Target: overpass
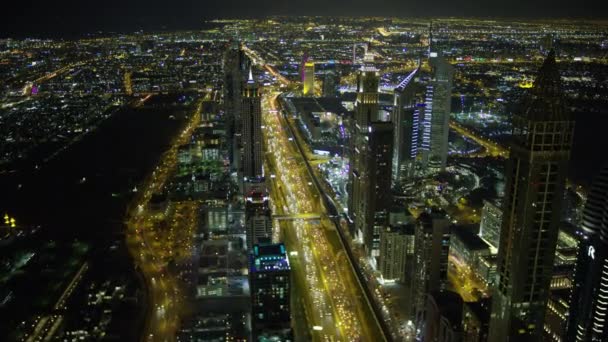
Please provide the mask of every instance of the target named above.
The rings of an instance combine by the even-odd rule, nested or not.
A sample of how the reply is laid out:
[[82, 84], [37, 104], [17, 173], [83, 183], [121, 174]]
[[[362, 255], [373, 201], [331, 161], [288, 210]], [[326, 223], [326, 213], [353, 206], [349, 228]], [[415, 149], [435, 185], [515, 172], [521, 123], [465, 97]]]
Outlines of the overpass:
[[322, 216], [318, 213], [301, 213], [299, 214], [292, 214], [274, 215], [273, 214], [272, 219], [277, 220], [320, 220]]

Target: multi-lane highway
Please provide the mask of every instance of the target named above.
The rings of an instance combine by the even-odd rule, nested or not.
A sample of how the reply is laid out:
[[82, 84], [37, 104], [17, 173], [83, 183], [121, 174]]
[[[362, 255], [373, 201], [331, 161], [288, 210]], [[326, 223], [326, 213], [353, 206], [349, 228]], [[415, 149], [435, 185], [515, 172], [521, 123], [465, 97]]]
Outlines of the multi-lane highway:
[[277, 100], [279, 92], [267, 92], [263, 100], [267, 170], [271, 180], [271, 193], [276, 215], [300, 215], [310, 213], [321, 213], [321, 220], [315, 221], [296, 220], [292, 221], [282, 221], [283, 238], [290, 251], [297, 288], [303, 291], [307, 319], [313, 340], [382, 341], [386, 338], [367, 300], [357, 277], [345, 257], [344, 247], [338, 235], [334, 222], [328, 218], [323, 196], [315, 185], [307, 167], [304, 156], [298, 148], [286, 122], [281, 115]]

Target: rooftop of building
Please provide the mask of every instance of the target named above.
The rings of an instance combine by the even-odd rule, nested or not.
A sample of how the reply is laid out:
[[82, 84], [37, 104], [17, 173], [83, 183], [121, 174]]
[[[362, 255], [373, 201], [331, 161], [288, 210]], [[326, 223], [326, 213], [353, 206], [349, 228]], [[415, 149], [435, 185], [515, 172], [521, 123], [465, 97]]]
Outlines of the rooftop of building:
[[250, 272], [265, 272], [286, 271], [290, 270], [289, 260], [287, 257], [286, 249], [283, 243], [277, 244], [258, 244], [254, 245], [252, 254], [251, 255]]
[[489, 250], [490, 246], [487, 243], [471, 230], [461, 226], [452, 226], [452, 230], [451, 230], [453, 238], [455, 238], [459, 240], [465, 245], [468, 250], [476, 251], [483, 250]]

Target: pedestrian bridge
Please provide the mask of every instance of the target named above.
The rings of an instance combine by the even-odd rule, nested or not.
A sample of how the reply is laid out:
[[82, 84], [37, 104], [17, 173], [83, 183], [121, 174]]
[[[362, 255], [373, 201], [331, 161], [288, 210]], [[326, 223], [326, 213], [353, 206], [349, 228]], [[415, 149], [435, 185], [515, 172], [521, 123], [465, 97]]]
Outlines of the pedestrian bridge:
[[272, 219], [281, 220], [299, 220], [297, 219], [304, 220], [320, 220], [322, 216], [318, 213], [300, 213], [302, 214], [297, 214], [277, 215], [273, 215]]

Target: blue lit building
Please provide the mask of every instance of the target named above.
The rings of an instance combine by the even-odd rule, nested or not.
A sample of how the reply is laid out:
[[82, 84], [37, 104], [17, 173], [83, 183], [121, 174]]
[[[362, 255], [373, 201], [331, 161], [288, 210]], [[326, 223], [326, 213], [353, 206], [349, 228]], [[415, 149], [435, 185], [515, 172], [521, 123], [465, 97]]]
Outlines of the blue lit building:
[[394, 135], [393, 150], [392, 169], [393, 187], [409, 180], [413, 174], [415, 161], [418, 155], [420, 117], [422, 108], [417, 105], [422, 103], [422, 96], [420, 96], [424, 88], [416, 79], [420, 69], [416, 68], [405, 78], [401, 82], [394, 90], [394, 106], [392, 116], [392, 121], [394, 125]]
[[293, 341], [290, 313], [290, 275], [291, 271], [284, 244], [254, 244], [250, 260], [249, 275], [252, 300], [252, 327], [253, 341]]

